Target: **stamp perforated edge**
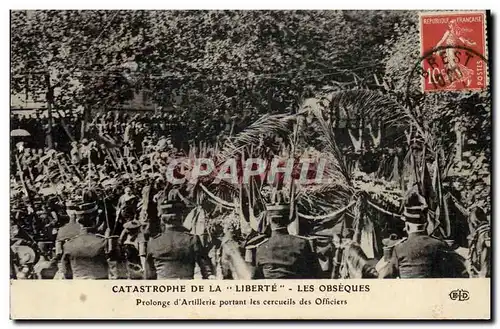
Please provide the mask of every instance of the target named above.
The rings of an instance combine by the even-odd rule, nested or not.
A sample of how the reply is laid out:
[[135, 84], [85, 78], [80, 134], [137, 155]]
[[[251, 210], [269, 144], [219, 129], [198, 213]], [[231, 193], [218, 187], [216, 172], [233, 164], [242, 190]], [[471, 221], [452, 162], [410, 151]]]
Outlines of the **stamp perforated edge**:
[[[483, 25], [482, 29], [483, 41], [483, 55], [486, 60], [486, 74], [485, 72], [486, 80], [486, 86], [480, 89], [475, 89], [457, 90], [454, 92], [482, 92], [487, 91], [490, 87], [490, 81], [488, 47], [488, 41], [487, 20], [488, 16], [487, 14], [487, 10], [445, 10], [441, 11], [432, 10], [428, 11], [418, 11], [419, 27], [419, 50], [420, 56], [424, 55], [423, 45], [422, 26], [422, 16], [458, 15], [473, 14], [482, 14], [483, 18]], [[421, 93], [446, 92], [446, 90], [431, 90], [425, 91], [423, 78], [420, 81]]]

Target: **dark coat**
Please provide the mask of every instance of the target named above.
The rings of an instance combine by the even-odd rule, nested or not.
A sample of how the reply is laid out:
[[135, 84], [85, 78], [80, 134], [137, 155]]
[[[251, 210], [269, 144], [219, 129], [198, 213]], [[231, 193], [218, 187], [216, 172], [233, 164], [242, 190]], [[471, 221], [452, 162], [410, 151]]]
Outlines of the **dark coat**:
[[71, 222], [64, 225], [60, 228], [59, 229], [57, 234], [56, 241], [66, 241], [80, 234], [81, 230], [81, 225], [75, 222]]
[[458, 260], [456, 255], [444, 241], [429, 236], [424, 232], [410, 233], [408, 238], [394, 247], [387, 273], [384, 273], [384, 277], [417, 278], [444, 278], [463, 277], [466, 271], [463, 263]]
[[106, 251], [106, 241], [104, 237], [88, 232], [87, 230], [82, 228], [80, 234], [65, 243], [64, 248], [64, 254], [62, 260], [62, 268], [65, 279], [108, 279], [109, 275], [109, 269]]
[[257, 247], [256, 258], [256, 263], [257, 267], [256, 271], [255, 278], [274, 279], [306, 279], [315, 278], [319, 275], [320, 269], [318, 260], [312, 249], [308, 240], [301, 237], [290, 235], [286, 232], [278, 231], [273, 231], [270, 238]]
[[156, 236], [149, 241], [147, 248], [147, 258], [145, 275], [147, 279], [193, 279], [194, 275], [195, 263], [199, 264], [203, 278], [208, 278], [212, 273], [211, 264], [198, 236], [190, 234], [182, 227], [169, 227], [163, 233]]

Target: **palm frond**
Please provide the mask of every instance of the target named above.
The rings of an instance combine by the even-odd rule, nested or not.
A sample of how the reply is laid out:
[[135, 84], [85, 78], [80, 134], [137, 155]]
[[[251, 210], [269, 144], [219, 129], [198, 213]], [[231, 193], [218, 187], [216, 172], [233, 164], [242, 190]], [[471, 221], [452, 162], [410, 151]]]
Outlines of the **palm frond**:
[[364, 90], [350, 90], [346, 91], [342, 91], [331, 94], [329, 104], [330, 109], [340, 108], [344, 110], [349, 119], [362, 118], [366, 121], [377, 120], [381, 120], [385, 125], [389, 124], [399, 126], [409, 126], [410, 119], [405, 109], [397, 102], [391, 98], [376, 91]]
[[353, 120], [363, 120], [367, 122], [379, 121], [386, 128], [386, 133], [388, 132], [396, 138], [409, 126], [416, 123], [410, 112], [399, 103], [393, 99], [377, 91], [365, 90], [347, 90], [318, 95], [315, 99], [309, 99], [304, 102], [302, 111], [323, 113], [323, 118], [330, 117], [330, 121]]
[[235, 136], [227, 139], [218, 155], [219, 156], [219, 160], [224, 161], [229, 158], [233, 158], [239, 155], [244, 148], [251, 145], [257, 146], [261, 144], [262, 139], [266, 137], [277, 136], [281, 137], [288, 144], [290, 143], [289, 139], [292, 134], [292, 126], [289, 124], [295, 120], [295, 115], [280, 114], [278, 115], [264, 115], [244, 130]]
[[320, 108], [316, 108], [313, 113], [319, 124], [319, 127], [322, 134], [322, 139], [325, 144], [325, 149], [321, 151], [324, 151], [326, 156], [328, 156], [331, 161], [331, 165], [334, 165], [336, 170], [332, 171], [340, 173], [347, 184], [350, 184], [350, 174], [348, 170], [342, 154], [336, 142], [335, 133], [331, 124], [325, 120], [322, 112]]
[[323, 184], [300, 189], [297, 193], [297, 201], [303, 211], [312, 215], [323, 215], [338, 210], [342, 208], [351, 201], [355, 192], [350, 186], [333, 183], [328, 184]]

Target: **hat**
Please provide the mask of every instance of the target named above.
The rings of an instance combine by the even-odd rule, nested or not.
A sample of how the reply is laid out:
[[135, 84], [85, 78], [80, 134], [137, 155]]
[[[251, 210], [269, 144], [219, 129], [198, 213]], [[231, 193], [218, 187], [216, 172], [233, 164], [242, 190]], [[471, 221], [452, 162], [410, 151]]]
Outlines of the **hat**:
[[424, 215], [428, 208], [427, 203], [424, 197], [419, 193], [417, 189], [413, 188], [408, 195], [405, 201], [404, 211], [403, 216], [405, 221], [410, 223], [419, 224], [424, 224], [427, 219]]
[[284, 195], [284, 191], [278, 189], [274, 187], [270, 197], [270, 202], [266, 206], [266, 215], [268, 220], [271, 225], [277, 228], [283, 228], [287, 226], [291, 222], [290, 215], [290, 204], [285, 201]]
[[116, 187], [118, 184], [118, 180], [115, 178], [109, 178], [102, 181], [101, 184], [104, 187]]
[[123, 195], [123, 199], [122, 199], [125, 204], [130, 204], [135, 201], [137, 197], [133, 194], [129, 194], [131, 195]]
[[141, 227], [141, 223], [137, 220], [134, 220], [126, 222], [123, 226], [125, 229], [132, 230], [137, 229]]
[[96, 202], [85, 202], [87, 203], [82, 203], [75, 205], [75, 213], [78, 215], [97, 215], [98, 211], [98, 208]]
[[398, 243], [399, 239], [400, 240], [397, 235], [393, 233], [394, 234], [390, 234], [390, 235], [388, 238], [382, 239], [382, 244], [386, 247], [391, 247]]
[[75, 210], [75, 214], [79, 216], [77, 220], [78, 223], [83, 226], [87, 227], [91, 227], [95, 225], [96, 223], [96, 218], [98, 214], [98, 208], [96, 203], [94, 202], [89, 202], [85, 203], [82, 203], [78, 205], [77, 204], [77, 209]]
[[160, 214], [165, 215], [174, 215], [182, 213], [186, 209], [186, 205], [182, 198], [179, 191], [176, 189], [172, 189], [159, 205], [159, 209]]
[[147, 178], [147, 173], [143, 173], [143, 174], [136, 176], [136, 180], [137, 184], [139, 182], [144, 182], [148, 177]]
[[18, 258], [21, 265], [30, 264], [34, 264], [38, 261], [39, 257], [39, 256], [35, 251], [34, 249], [29, 246], [25, 245], [19, 245], [13, 248]]
[[66, 200], [66, 204], [65, 202], [67, 212], [69, 212], [74, 213], [77, 209], [77, 207], [74, 200], [68, 200], [67, 202]]
[[100, 175], [99, 184], [103, 185], [102, 184], [105, 182], [110, 179], [110, 177], [104, 174], [102, 174]]

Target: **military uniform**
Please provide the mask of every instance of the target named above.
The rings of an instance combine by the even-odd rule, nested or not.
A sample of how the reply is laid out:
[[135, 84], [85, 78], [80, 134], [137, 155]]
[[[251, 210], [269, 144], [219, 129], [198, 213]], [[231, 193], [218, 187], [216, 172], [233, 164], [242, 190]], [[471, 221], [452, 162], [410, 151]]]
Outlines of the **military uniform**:
[[444, 241], [428, 236], [426, 232], [417, 232], [409, 234], [407, 239], [394, 246], [389, 270], [384, 276], [387, 277], [413, 278], [440, 278], [453, 277], [449, 261], [452, 252]]
[[320, 271], [319, 263], [317, 257], [313, 251], [311, 245], [307, 239], [302, 237], [290, 235], [288, 232], [287, 227], [290, 222], [290, 206], [286, 204], [274, 204], [267, 207], [266, 215], [271, 227], [272, 232], [270, 238], [258, 246], [256, 252], [256, 266], [254, 278], [259, 279], [297, 279], [316, 278]]
[[[58, 273], [56, 273], [54, 278], [59, 279], [63, 279], [63, 266], [61, 261], [64, 251], [64, 244], [68, 241], [80, 234], [81, 225], [77, 223], [71, 219], [70, 222], [66, 224], [59, 228], [56, 236], [55, 247], [55, 259], [58, 263]], [[72, 218], [74, 213], [77, 208], [74, 202], [71, 200], [66, 203], [66, 210], [69, 216]]]
[[256, 278], [275, 279], [308, 279], [315, 278], [319, 272], [319, 264], [308, 240], [302, 237], [289, 235], [286, 229], [280, 230], [274, 230], [270, 238], [259, 246], [257, 248], [256, 262], [257, 268]]
[[193, 279], [194, 275], [195, 265], [197, 262], [200, 268], [203, 278], [208, 278], [212, 272], [209, 260], [199, 238], [191, 234], [182, 227], [168, 227], [163, 233], [156, 236], [150, 240], [147, 249], [147, 265], [150, 269], [147, 279]]
[[119, 239], [121, 246], [122, 244], [123, 254], [125, 257], [125, 262], [128, 279], [141, 279], [143, 276], [143, 271], [142, 269], [144, 265], [141, 260], [146, 254], [144, 249], [145, 243], [145, 237], [141, 230], [141, 222], [133, 220], [124, 224], [124, 229]]
[[69, 222], [61, 227], [58, 231], [56, 238], [57, 243], [58, 242], [66, 242], [66, 241], [71, 239], [76, 236], [80, 233], [80, 226], [78, 223], [74, 222]]
[[190, 234], [182, 225], [182, 213], [185, 208], [185, 204], [174, 194], [170, 193], [167, 199], [160, 203], [159, 210], [162, 215], [162, 221], [166, 224], [163, 233], [157, 235], [148, 241], [147, 250], [145, 276], [146, 279], [193, 279], [195, 270], [196, 263], [199, 265], [203, 279], [212, 278], [212, 271], [211, 264], [198, 236]]
[[107, 244], [106, 239], [102, 236], [95, 234], [93, 226], [96, 224], [97, 206], [95, 202], [91, 202], [78, 205], [77, 215], [80, 216], [78, 220], [81, 226], [79, 234], [64, 243], [64, 253], [62, 257], [62, 270], [63, 274], [66, 279], [108, 279], [109, 273], [109, 268], [107, 256]]
[[427, 205], [425, 199], [416, 191], [412, 191], [405, 202], [405, 210], [403, 216], [407, 223], [408, 237], [395, 244], [388, 264], [379, 271], [379, 277], [386, 278], [443, 278], [462, 277], [465, 271], [462, 263], [458, 260], [457, 255], [444, 241], [429, 236], [425, 228], [427, 220]]
[[66, 279], [108, 279], [108, 263], [106, 255], [106, 241], [104, 237], [94, 234], [88, 228], [82, 228], [80, 234], [65, 244], [65, 250], [62, 261], [63, 267], [63, 274]]

